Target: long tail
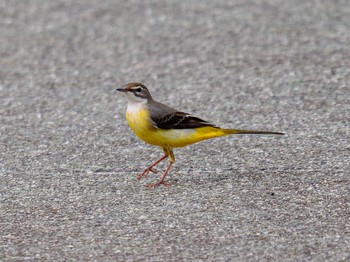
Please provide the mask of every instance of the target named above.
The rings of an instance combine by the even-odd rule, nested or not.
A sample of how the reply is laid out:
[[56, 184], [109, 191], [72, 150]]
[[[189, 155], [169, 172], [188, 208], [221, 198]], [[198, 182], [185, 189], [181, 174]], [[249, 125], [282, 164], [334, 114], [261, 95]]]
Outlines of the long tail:
[[195, 128], [195, 133], [191, 134], [193, 135], [188, 135], [188, 133], [186, 133], [178, 138], [176, 138], [176, 141], [171, 141], [172, 148], [173, 147], [180, 147], [195, 143], [203, 140], [234, 134], [258, 134], [265, 135], [263, 134], [272, 135], [283, 135], [283, 133], [277, 132], [262, 131], [252, 130], [227, 129], [223, 129], [218, 127], [212, 126], [204, 126], [206, 127]]
[[221, 129], [224, 133], [229, 134], [258, 134], [275, 135], [284, 135], [284, 133], [278, 132], [262, 131], [252, 130], [248, 130], [230, 129]]
[[277, 132], [264, 131], [252, 130], [229, 129], [225, 129], [213, 126], [207, 126], [209, 127], [204, 127], [198, 128], [197, 127], [195, 136], [191, 138], [190, 143], [192, 143], [207, 139], [223, 136], [234, 134], [250, 134], [271, 135], [284, 135], [283, 133]]

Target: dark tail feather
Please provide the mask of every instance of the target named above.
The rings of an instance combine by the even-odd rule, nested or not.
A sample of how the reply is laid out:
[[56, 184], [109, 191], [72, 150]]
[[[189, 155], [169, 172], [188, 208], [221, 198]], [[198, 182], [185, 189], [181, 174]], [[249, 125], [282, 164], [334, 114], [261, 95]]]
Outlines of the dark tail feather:
[[251, 130], [245, 130], [229, 129], [223, 129], [223, 133], [224, 132], [228, 134], [260, 134], [265, 135], [263, 134], [270, 135], [284, 135], [284, 133], [276, 132], [263, 131]]

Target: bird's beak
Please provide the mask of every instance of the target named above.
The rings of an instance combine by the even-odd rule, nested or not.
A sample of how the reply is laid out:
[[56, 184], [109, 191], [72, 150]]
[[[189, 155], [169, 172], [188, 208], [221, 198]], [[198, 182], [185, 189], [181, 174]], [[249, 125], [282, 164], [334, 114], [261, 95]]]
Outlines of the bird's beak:
[[125, 92], [128, 91], [123, 88], [118, 88], [115, 90], [121, 92]]

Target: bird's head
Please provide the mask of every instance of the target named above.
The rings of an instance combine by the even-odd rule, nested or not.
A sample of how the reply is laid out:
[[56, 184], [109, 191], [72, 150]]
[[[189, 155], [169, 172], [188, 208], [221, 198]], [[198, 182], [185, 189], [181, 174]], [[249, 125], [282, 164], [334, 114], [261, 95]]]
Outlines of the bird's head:
[[118, 91], [124, 93], [128, 100], [128, 102], [137, 103], [146, 102], [153, 99], [149, 91], [146, 86], [140, 83], [128, 83], [122, 88], [115, 89]]

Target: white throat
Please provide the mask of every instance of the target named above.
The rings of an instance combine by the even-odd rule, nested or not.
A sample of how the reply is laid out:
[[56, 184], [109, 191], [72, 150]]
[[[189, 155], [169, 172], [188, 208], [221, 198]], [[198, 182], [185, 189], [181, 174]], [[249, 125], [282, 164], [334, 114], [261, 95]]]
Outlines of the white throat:
[[140, 110], [140, 109], [145, 107], [147, 103], [147, 99], [145, 99], [137, 97], [133, 94], [129, 93], [125, 93], [126, 96], [128, 101], [127, 110], [129, 112], [136, 112]]

